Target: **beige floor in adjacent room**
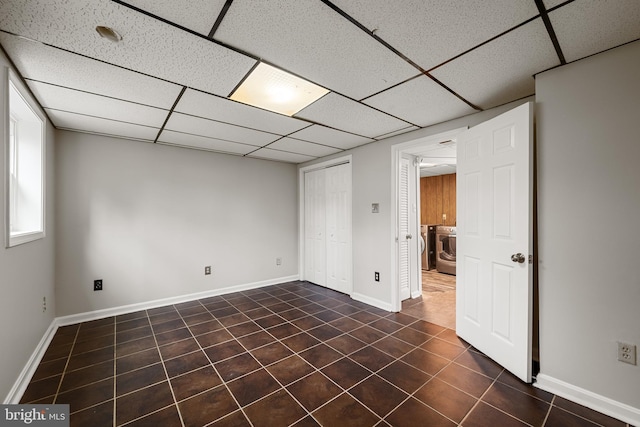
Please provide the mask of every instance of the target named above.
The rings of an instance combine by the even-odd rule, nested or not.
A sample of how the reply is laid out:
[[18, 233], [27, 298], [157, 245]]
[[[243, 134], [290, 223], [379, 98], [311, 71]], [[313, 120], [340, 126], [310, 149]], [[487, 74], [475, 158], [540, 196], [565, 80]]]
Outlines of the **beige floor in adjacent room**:
[[455, 330], [456, 276], [447, 274], [440, 273], [435, 270], [427, 271], [422, 269], [422, 295], [420, 298], [410, 299], [403, 302], [403, 312], [410, 314], [441, 326]]

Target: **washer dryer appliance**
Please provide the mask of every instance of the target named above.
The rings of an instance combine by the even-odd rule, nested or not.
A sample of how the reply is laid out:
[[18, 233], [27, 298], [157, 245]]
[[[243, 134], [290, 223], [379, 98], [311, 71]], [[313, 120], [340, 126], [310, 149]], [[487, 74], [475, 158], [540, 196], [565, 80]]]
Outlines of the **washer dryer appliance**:
[[427, 224], [425, 225], [421, 225], [421, 236], [425, 243], [424, 250], [422, 253], [422, 270], [431, 270], [436, 268], [436, 231], [437, 225], [431, 225]]
[[436, 227], [436, 268], [438, 272], [455, 275], [456, 273], [456, 226], [443, 226], [441, 225]]

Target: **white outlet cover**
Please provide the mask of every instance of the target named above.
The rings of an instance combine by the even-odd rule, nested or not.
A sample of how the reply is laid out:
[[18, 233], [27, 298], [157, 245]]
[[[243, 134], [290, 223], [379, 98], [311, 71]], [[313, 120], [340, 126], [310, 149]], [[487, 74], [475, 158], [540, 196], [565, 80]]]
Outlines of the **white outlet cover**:
[[618, 360], [622, 362], [631, 364], [637, 365], [636, 346], [628, 343], [618, 342]]

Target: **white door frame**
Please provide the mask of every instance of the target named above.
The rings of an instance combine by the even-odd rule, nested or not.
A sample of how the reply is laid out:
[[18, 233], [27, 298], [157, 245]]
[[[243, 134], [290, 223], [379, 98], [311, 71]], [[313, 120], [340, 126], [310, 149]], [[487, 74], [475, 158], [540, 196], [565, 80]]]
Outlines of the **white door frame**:
[[[399, 208], [398, 179], [400, 167], [400, 161], [403, 153], [417, 155], [427, 147], [435, 145], [443, 141], [454, 140], [458, 134], [468, 129], [468, 127], [464, 127], [416, 139], [415, 140], [391, 146], [392, 168], [391, 166], [392, 198], [393, 208], [391, 214], [390, 240], [391, 254], [392, 258], [390, 263], [391, 269], [390, 280], [391, 278], [391, 309], [394, 311], [400, 311], [401, 307], [400, 292], [398, 276], [399, 272], [398, 264], [399, 256], [398, 234], [399, 224], [398, 212]], [[420, 210], [418, 206], [414, 235], [420, 236]], [[420, 265], [420, 252], [418, 249], [415, 261], [412, 265]], [[411, 289], [412, 297], [417, 294], [419, 289]], [[419, 238], [415, 238], [414, 244], [419, 244]], [[420, 286], [420, 280], [418, 280], [416, 285]], [[420, 190], [418, 185], [416, 191]], [[419, 173], [417, 178], [419, 182]]]
[[[298, 249], [298, 275], [300, 280], [305, 280], [305, 214], [304, 208], [305, 196], [305, 186], [304, 181], [305, 173], [313, 170], [322, 169], [343, 164], [349, 164], [351, 172], [352, 164], [352, 155], [348, 155], [339, 157], [322, 162], [299, 168], [298, 173], [298, 186], [299, 194], [298, 199], [299, 203], [299, 229], [298, 234], [299, 238]], [[351, 262], [348, 263], [349, 273], [351, 280], [347, 294], [350, 295], [353, 293], [353, 260], [352, 249], [353, 245], [352, 234], [352, 215], [349, 219], [350, 224], [349, 228], [351, 236], [349, 236], [351, 256]], [[350, 191], [351, 197], [350, 204], [352, 204], [353, 192]], [[351, 185], [353, 186], [352, 180]]]

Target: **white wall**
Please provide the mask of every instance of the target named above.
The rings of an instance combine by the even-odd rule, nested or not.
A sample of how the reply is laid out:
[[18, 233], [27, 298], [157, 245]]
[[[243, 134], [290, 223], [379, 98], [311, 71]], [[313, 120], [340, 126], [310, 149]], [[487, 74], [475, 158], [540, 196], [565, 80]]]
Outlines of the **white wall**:
[[[357, 297], [363, 297], [369, 303], [385, 308], [392, 307], [392, 294], [390, 277], [395, 248], [391, 238], [392, 219], [392, 211], [395, 207], [395, 203], [392, 199], [392, 146], [436, 134], [467, 126], [472, 127], [526, 102], [534, 100], [530, 97], [492, 109], [359, 147], [336, 155], [299, 165], [303, 167], [332, 158], [352, 154], [352, 185], [353, 203], [352, 207], [353, 235], [353, 290]], [[371, 213], [371, 203], [379, 203], [379, 213]], [[374, 275], [376, 271], [380, 272], [380, 282], [374, 282]], [[331, 145], [331, 141], [326, 141], [327, 145]]]
[[617, 362], [617, 341], [621, 340], [640, 345], [640, 138], [638, 130], [640, 119], [640, 41], [539, 75], [536, 80], [539, 162], [539, 205], [540, 353], [541, 373], [551, 382], [558, 381], [634, 407], [640, 421], [640, 367]]
[[[0, 344], [0, 396], [4, 401], [20, 374], [29, 358], [52, 322], [55, 314], [54, 283], [54, 213], [53, 209], [54, 143], [54, 130], [50, 123], [47, 123], [46, 148], [46, 189], [47, 193], [45, 217], [45, 238], [7, 249], [5, 247], [5, 220], [4, 199], [0, 204], [4, 208], [0, 209], [0, 293]], [[0, 122], [4, 116], [6, 93], [3, 79], [0, 87]], [[0, 181], [4, 185], [5, 167], [5, 150], [2, 142], [0, 152]], [[5, 77], [9, 65], [5, 56], [0, 51], [0, 76]], [[43, 297], [47, 302], [47, 310], [43, 312]], [[1, 129], [4, 133], [7, 128], [2, 123]], [[4, 187], [0, 193], [5, 198]]]
[[[297, 274], [297, 182], [295, 165], [192, 150], [58, 130], [56, 158], [57, 171], [56, 182], [57, 211], [56, 272], [57, 315], [62, 316], [270, 280]], [[93, 292], [93, 279], [103, 279], [104, 291]], [[203, 268], [212, 265], [213, 274], [205, 277]], [[282, 266], [276, 266], [275, 257], [282, 257]]]

